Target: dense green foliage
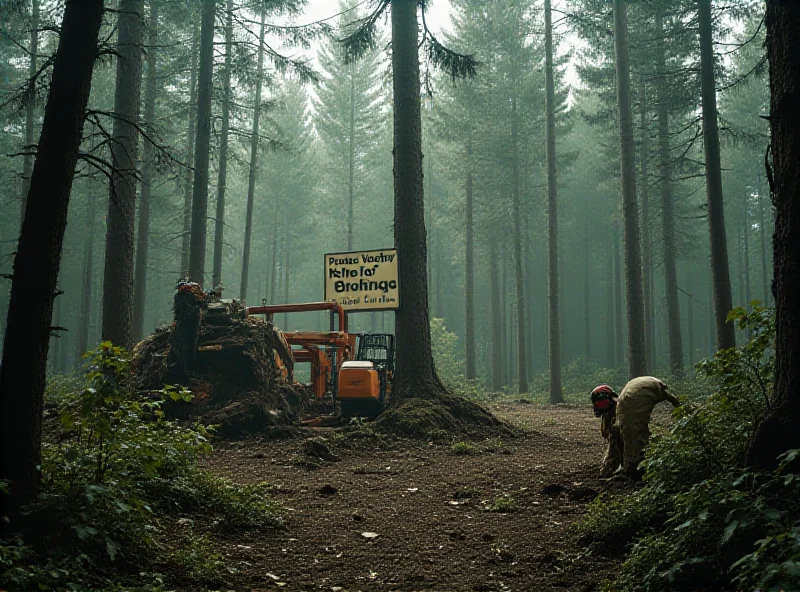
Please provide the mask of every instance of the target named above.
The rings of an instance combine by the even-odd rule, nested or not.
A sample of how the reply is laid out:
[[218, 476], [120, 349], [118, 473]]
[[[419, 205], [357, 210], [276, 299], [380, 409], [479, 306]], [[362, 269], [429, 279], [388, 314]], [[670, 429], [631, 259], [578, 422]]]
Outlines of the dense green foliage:
[[796, 589], [799, 584], [797, 523], [800, 507], [796, 451], [787, 454], [775, 474], [753, 474], [742, 463], [755, 426], [769, 407], [773, 359], [774, 313], [754, 302], [751, 314], [739, 308], [731, 313], [741, 329], [752, 333], [751, 341], [740, 347], [720, 352], [714, 359], [700, 363], [698, 370], [718, 385], [718, 390], [701, 402], [689, 402], [675, 411], [675, 424], [667, 434], [653, 437], [644, 462], [645, 486], [627, 497], [598, 497], [579, 527], [586, 541], [597, 544], [597, 550], [630, 551], [616, 582], [609, 584], [608, 590], [681, 590], [718, 589], [765, 590]]
[[[172, 524], [185, 514], [208, 518], [217, 530], [280, 527], [279, 507], [268, 499], [269, 488], [265, 483], [241, 487], [197, 467], [199, 459], [211, 450], [209, 429], [197, 424], [187, 428], [165, 418], [164, 407], [171, 402], [191, 399], [187, 391], [168, 388], [143, 398], [130, 389], [127, 352], [106, 343], [89, 355], [84, 387], [72, 381], [50, 389], [42, 465], [42, 491], [37, 501], [26, 511], [22, 538], [0, 547], [0, 585], [17, 590], [46, 590], [102, 588], [112, 582], [138, 582], [148, 563], [179, 564], [191, 572], [186, 554], [164, 556], [164, 538]], [[194, 548], [195, 563], [200, 566], [208, 559], [200, 547]]]

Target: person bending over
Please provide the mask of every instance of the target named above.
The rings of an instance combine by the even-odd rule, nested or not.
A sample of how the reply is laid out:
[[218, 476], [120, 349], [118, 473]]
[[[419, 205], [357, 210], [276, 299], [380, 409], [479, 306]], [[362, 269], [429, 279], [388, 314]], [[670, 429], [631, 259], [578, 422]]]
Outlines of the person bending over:
[[650, 437], [649, 422], [654, 407], [664, 401], [668, 401], [675, 407], [680, 406], [680, 401], [671, 393], [663, 382], [655, 377], [646, 376], [635, 378], [627, 383], [619, 396], [607, 385], [601, 385], [592, 390], [590, 395], [596, 417], [601, 417], [601, 433], [607, 444], [601, 467], [601, 475], [607, 477], [618, 471], [631, 475], [635, 474], [638, 466], [644, 457], [644, 451]]

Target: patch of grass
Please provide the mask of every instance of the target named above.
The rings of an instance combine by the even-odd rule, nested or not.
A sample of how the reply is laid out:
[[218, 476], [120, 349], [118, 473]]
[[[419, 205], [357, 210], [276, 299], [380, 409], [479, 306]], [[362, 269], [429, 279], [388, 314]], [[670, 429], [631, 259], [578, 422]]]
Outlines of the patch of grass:
[[486, 439], [482, 444], [481, 447], [485, 452], [495, 453], [502, 452], [500, 453], [510, 452], [510, 449], [502, 439], [498, 437]]
[[163, 482], [157, 491], [161, 497], [161, 505], [164, 510], [183, 513], [190, 512], [212, 516], [219, 521], [218, 526], [219, 530], [247, 530], [261, 528], [283, 528], [282, 505], [270, 499], [275, 487], [265, 482], [243, 485], [238, 484], [229, 479], [217, 476], [207, 471], [198, 470], [187, 475]]
[[458, 455], [475, 455], [479, 454], [479, 449], [473, 444], [468, 442], [461, 441], [453, 443], [450, 447], [450, 450], [453, 454]]
[[516, 511], [518, 508], [515, 500], [509, 495], [505, 494], [496, 498], [492, 501], [485, 504], [485, 510], [487, 511], [499, 513], [510, 513]]

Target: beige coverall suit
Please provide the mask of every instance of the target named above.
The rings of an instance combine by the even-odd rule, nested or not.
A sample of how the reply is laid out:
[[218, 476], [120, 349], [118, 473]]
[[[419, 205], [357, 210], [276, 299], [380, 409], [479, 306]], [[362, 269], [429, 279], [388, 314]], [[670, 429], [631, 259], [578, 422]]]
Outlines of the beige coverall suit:
[[628, 382], [619, 396], [615, 410], [604, 415], [601, 419], [601, 431], [608, 444], [601, 468], [601, 474], [607, 476], [614, 472], [620, 464], [624, 472], [633, 473], [644, 458], [644, 450], [650, 438], [649, 421], [654, 407], [664, 401], [668, 401], [675, 407], [680, 405], [679, 400], [671, 393], [663, 382], [656, 378], [647, 376], [636, 378]]

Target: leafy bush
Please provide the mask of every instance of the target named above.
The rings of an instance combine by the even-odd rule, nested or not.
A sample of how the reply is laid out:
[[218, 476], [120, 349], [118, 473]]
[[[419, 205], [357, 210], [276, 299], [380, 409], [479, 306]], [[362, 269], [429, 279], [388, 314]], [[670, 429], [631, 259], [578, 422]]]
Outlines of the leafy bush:
[[746, 449], [755, 427], [771, 404], [774, 326], [772, 312], [755, 304], [751, 313], [738, 308], [729, 315], [743, 329], [749, 329], [753, 339], [741, 347], [719, 352], [715, 358], [698, 364], [698, 371], [708, 383], [720, 385], [718, 390], [702, 402], [688, 403], [676, 411], [676, 421], [668, 434], [653, 437], [643, 463], [645, 487], [625, 497], [596, 499], [578, 528], [585, 541], [611, 542], [631, 550], [615, 583], [608, 586], [609, 590], [641, 590], [646, 591], [716, 589], [766, 590], [797, 589], [800, 584], [800, 547], [797, 530], [800, 525], [800, 475], [794, 474], [796, 451], [787, 455], [777, 473], [764, 475], [748, 473], [743, 466]]
[[267, 488], [262, 484], [238, 487], [197, 467], [198, 458], [210, 451], [209, 430], [199, 424], [186, 428], [166, 419], [162, 408], [164, 401], [190, 400], [190, 392], [168, 387], [143, 399], [131, 387], [127, 352], [104, 342], [99, 349], [86, 355], [88, 359], [85, 385], [77, 389], [75, 383], [59, 384], [48, 394], [47, 407], [57, 410], [46, 417], [46, 431], [42, 446], [42, 478], [40, 498], [25, 511], [24, 530], [27, 546], [18, 540], [0, 547], [0, 585], [17, 590], [82, 590], [109, 585], [108, 574], [116, 571], [122, 581], [134, 577], [160, 550], [159, 537], [163, 532], [165, 515], [181, 512], [203, 512], [218, 518], [221, 527], [244, 528], [280, 525], [278, 507], [267, 498]]
[[490, 512], [503, 513], [510, 513], [517, 510], [517, 505], [515, 500], [510, 495], [503, 495], [496, 498], [490, 502], [486, 502], [485, 509]]
[[457, 455], [471, 455], [478, 454], [478, 448], [473, 444], [468, 442], [461, 441], [453, 443], [450, 447], [450, 451], [454, 454]]

